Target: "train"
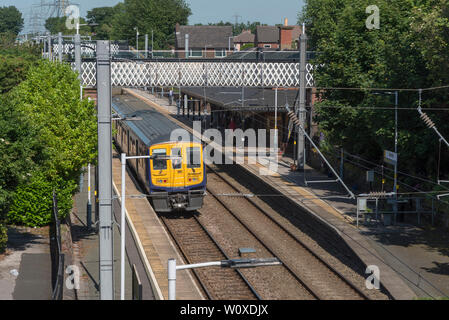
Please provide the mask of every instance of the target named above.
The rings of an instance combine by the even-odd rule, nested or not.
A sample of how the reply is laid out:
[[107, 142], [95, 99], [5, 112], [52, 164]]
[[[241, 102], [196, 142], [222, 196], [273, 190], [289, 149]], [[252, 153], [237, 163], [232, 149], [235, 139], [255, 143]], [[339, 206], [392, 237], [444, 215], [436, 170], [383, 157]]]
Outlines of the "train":
[[143, 102], [133, 99], [134, 104], [126, 103], [131, 100], [125, 96], [114, 96], [112, 104], [114, 111], [122, 118], [131, 116], [138, 117], [140, 121], [113, 121], [113, 137], [115, 144], [121, 152], [129, 156], [150, 156], [152, 158], [128, 160], [128, 164], [139, 183], [144, 188], [155, 211], [159, 213], [166, 213], [184, 211], [195, 211], [202, 208], [206, 190], [207, 180], [202, 143], [193, 141], [190, 134], [190, 141], [171, 141], [170, 136], [172, 131], [179, 128], [176, 124], [158, 112], [149, 108]]

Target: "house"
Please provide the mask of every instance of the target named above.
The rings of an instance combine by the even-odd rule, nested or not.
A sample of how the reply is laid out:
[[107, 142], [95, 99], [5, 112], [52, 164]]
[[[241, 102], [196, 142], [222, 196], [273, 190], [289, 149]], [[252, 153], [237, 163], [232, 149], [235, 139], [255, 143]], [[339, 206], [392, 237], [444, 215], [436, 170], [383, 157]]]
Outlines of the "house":
[[261, 48], [265, 48], [278, 49], [279, 47], [279, 34], [280, 36], [279, 28], [276, 26], [257, 26], [256, 30], [255, 39], [255, 46]]
[[255, 46], [260, 48], [271, 49], [285, 50], [298, 49], [298, 42], [302, 31], [301, 27], [296, 25], [290, 26], [288, 24], [288, 19], [284, 19], [284, 25], [280, 26], [258, 26], [256, 30], [255, 41]]
[[256, 35], [252, 34], [251, 30], [243, 30], [243, 32], [237, 36], [236, 35], [233, 39], [235, 49], [238, 51], [242, 50], [242, 47], [250, 45], [254, 46], [255, 40], [255, 36]]
[[232, 26], [181, 26], [177, 23], [175, 30], [176, 34], [175, 47], [178, 58], [186, 58], [186, 42], [188, 42], [187, 58], [222, 58], [232, 53], [234, 47]]

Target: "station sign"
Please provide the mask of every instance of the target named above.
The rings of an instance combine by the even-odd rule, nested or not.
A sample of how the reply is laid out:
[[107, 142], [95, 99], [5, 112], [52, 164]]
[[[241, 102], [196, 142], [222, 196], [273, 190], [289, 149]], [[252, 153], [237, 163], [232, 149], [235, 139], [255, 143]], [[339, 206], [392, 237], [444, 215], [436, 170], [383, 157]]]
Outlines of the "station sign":
[[393, 152], [386, 150], [384, 152], [384, 162], [385, 162], [392, 165], [396, 165], [397, 164], [398, 154]]

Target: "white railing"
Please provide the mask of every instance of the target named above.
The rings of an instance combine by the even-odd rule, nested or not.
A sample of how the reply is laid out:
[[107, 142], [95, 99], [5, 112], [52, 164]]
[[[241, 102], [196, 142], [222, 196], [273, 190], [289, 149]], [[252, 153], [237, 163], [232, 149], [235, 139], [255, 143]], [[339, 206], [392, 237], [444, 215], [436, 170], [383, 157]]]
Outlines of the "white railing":
[[[94, 42], [82, 42], [81, 50], [81, 54], [84, 55], [89, 55], [94, 56], [96, 52], [96, 43]], [[66, 43], [62, 44], [63, 54], [69, 54], [74, 53], [74, 43]], [[115, 43], [111, 43], [111, 53], [116, 55], [119, 51], [119, 45]], [[53, 54], [55, 55], [59, 54], [60, 47], [58, 43], [54, 43], [52, 46]]]

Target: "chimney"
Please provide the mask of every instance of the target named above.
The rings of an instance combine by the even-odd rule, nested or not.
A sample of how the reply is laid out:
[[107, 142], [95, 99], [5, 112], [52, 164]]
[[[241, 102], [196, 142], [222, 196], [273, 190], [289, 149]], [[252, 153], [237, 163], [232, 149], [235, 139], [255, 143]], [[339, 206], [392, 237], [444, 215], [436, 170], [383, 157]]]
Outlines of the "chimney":
[[285, 18], [284, 25], [279, 28], [280, 34], [279, 41], [280, 41], [279, 45], [281, 50], [292, 49], [292, 32], [294, 27], [292, 26], [288, 26], [288, 20], [289, 19]]

